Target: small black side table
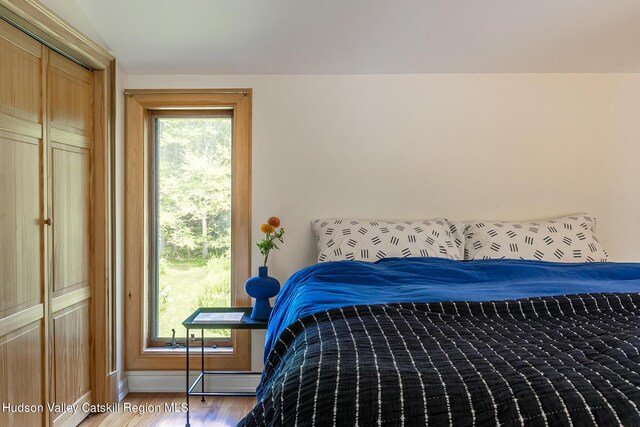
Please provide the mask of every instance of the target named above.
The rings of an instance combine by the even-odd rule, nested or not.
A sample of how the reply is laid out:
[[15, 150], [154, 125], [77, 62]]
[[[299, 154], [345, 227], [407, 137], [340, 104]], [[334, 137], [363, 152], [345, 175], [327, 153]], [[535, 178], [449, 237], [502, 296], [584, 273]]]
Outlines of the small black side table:
[[[182, 324], [186, 329], [185, 351], [186, 357], [186, 400], [187, 406], [185, 427], [190, 427], [189, 416], [189, 400], [190, 396], [201, 396], [204, 403], [204, 396], [255, 396], [255, 392], [205, 392], [204, 387], [204, 377], [208, 375], [226, 375], [230, 374], [239, 375], [250, 375], [261, 374], [261, 372], [243, 371], [205, 371], [204, 330], [227, 329], [267, 329], [267, 321], [255, 320], [250, 318], [252, 307], [207, 307], [198, 309], [187, 318]], [[189, 376], [190, 372], [189, 367], [189, 331], [193, 329], [201, 329], [201, 371], [194, 383], [190, 385]], [[244, 316], [240, 321], [234, 322], [209, 322], [205, 323], [192, 321], [201, 313], [224, 313], [226, 312], [243, 312]], [[201, 385], [201, 392], [194, 391], [199, 382]]]

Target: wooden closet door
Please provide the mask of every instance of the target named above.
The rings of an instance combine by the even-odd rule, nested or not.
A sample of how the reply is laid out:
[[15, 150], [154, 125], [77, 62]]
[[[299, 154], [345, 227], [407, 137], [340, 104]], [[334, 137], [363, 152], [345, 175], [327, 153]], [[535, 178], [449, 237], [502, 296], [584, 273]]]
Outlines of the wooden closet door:
[[[42, 45], [4, 22], [0, 20], [0, 402], [12, 404], [44, 405], [44, 302], [41, 247], [42, 207], [41, 203], [42, 95]], [[23, 413], [0, 411], [0, 426], [38, 426], [45, 419], [42, 412]]]
[[[48, 138], [50, 142], [50, 209], [52, 220], [52, 240], [51, 321], [52, 401], [57, 404], [74, 404], [81, 408], [82, 404], [91, 401], [90, 360], [90, 305], [89, 258], [89, 176], [91, 141], [91, 75], [89, 71], [51, 51], [47, 75], [48, 101]], [[52, 425], [76, 425], [87, 415], [80, 410], [75, 416], [71, 413], [51, 414]]]

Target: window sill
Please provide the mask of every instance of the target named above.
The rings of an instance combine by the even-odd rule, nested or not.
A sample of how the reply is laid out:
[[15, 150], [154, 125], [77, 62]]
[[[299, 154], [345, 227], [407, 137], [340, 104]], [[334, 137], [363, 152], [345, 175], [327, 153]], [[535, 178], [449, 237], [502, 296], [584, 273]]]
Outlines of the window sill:
[[[185, 347], [174, 348], [168, 347], [148, 347], [144, 349], [143, 354], [150, 354], [157, 355], [168, 354], [166, 355], [184, 354], [187, 352]], [[215, 348], [208, 346], [205, 349], [205, 354], [221, 354], [226, 355], [233, 354], [234, 350], [233, 347], [217, 347]], [[194, 344], [189, 346], [190, 353], [201, 353], [201, 347], [198, 342]]]
[[[228, 370], [237, 371], [250, 369], [251, 363], [250, 338], [249, 331], [237, 331], [232, 340], [233, 346], [221, 346], [213, 349], [210, 345], [205, 346], [205, 364], [206, 370]], [[186, 348], [154, 347], [146, 347], [127, 361], [127, 369], [133, 371], [145, 371], [156, 370], [160, 371], [183, 370], [185, 366]], [[200, 342], [190, 342], [189, 350], [190, 363], [200, 363], [201, 355]]]

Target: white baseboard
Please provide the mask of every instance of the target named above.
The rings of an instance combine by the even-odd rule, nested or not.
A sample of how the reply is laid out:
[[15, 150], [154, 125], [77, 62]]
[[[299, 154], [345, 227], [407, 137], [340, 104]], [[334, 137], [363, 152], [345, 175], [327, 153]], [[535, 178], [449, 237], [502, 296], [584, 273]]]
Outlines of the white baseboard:
[[[129, 392], [185, 392], [186, 382], [185, 373], [182, 371], [129, 371], [125, 373]], [[207, 375], [205, 379], [205, 391], [210, 392], [254, 392], [258, 384], [260, 377], [260, 373], [254, 373], [250, 374], [235, 374]], [[190, 385], [195, 380], [199, 372], [193, 370], [190, 374]]]
[[130, 391], [129, 389], [128, 382], [128, 378], [125, 374], [122, 379], [119, 381], [118, 388], [118, 399], [121, 403], [126, 396]]

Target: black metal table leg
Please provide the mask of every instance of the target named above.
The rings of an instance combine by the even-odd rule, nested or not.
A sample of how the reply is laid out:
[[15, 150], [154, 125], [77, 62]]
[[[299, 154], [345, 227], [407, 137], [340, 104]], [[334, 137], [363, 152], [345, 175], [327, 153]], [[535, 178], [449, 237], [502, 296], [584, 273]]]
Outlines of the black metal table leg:
[[[257, 321], [250, 318], [252, 307], [201, 307], [195, 311], [182, 323], [185, 328], [187, 333], [185, 346], [186, 362], [186, 371], [185, 375], [186, 389], [186, 427], [190, 427], [190, 398], [194, 396], [201, 396], [203, 403], [205, 400], [205, 396], [255, 396], [255, 392], [230, 392], [226, 391], [210, 392], [205, 391], [205, 378], [209, 375], [213, 376], [236, 375], [259, 375], [261, 372], [241, 371], [205, 371], [205, 349], [204, 330], [218, 329], [244, 329], [248, 330], [261, 329], [267, 329], [267, 321]], [[201, 370], [193, 382], [190, 381], [190, 359], [191, 351], [190, 347], [191, 329], [201, 329]], [[197, 321], [198, 316], [203, 313], [233, 313], [239, 311], [243, 313], [242, 319], [238, 321], [223, 322], [209, 321]], [[202, 384], [197, 383], [202, 380]], [[199, 387], [200, 391], [196, 391]]]
[[201, 398], [201, 402], [205, 402], [204, 392], [205, 390], [205, 377], [204, 373], [205, 371], [204, 356], [205, 350], [204, 333], [204, 329], [201, 329], [201, 365], [202, 379], [201, 390], [203, 394]]
[[189, 328], [186, 328], [186, 338], [185, 342], [186, 354], [186, 402], [187, 406], [186, 415], [186, 422], [185, 427], [190, 427], [189, 416], [189, 390], [190, 386], [189, 381], [189, 376], [190, 372], [189, 367]]

